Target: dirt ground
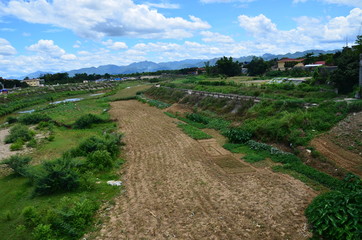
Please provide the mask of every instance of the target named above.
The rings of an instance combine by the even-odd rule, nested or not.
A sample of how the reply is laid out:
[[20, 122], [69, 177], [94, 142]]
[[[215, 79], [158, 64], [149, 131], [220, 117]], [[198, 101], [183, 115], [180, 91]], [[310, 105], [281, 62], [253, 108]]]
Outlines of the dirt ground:
[[6, 136], [9, 135], [9, 130], [8, 128], [6, 129], [0, 129], [0, 161], [9, 157], [13, 155], [19, 154], [20, 151], [11, 151], [10, 149], [10, 145], [12, 144], [5, 144], [5, 142], [4, 141]]
[[95, 238], [100, 240], [131, 239], [291, 239], [307, 239], [312, 235], [308, 232], [304, 210], [317, 193], [301, 182], [286, 175], [275, 173], [267, 169], [254, 167], [240, 160], [224, 149], [214, 139], [197, 141], [184, 134], [175, 124], [176, 120], [165, 115], [162, 111], [136, 101], [112, 102], [111, 114], [119, 123], [120, 131], [125, 133], [125, 157], [127, 161], [122, 170], [125, 192], [114, 200], [115, 204], [105, 213], [107, 216]]
[[327, 133], [313, 140], [311, 144], [319, 152], [337, 165], [362, 177], [362, 112], [358, 112], [350, 115], [345, 119], [339, 123]]

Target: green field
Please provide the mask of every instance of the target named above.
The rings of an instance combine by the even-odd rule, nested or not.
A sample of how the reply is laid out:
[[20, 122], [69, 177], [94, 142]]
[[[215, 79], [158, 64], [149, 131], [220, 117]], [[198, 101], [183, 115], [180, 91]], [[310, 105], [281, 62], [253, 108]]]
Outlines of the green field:
[[[71, 161], [77, 164], [82, 163], [80, 170], [75, 169], [80, 185], [73, 190], [63, 190], [46, 194], [36, 193], [37, 183], [37, 177], [30, 177], [13, 174], [0, 176], [0, 229], [1, 239], [17, 240], [24, 239], [78, 239], [86, 232], [92, 229], [94, 222], [92, 217], [100, 206], [110, 204], [113, 197], [121, 193], [122, 187], [109, 186], [106, 182], [110, 180], [118, 180], [122, 177], [117, 174], [119, 168], [123, 161], [119, 156], [115, 159], [112, 168], [103, 168], [98, 170], [83, 164], [92, 159], [97, 159], [97, 157], [76, 156], [77, 152], [74, 149], [87, 139], [94, 137], [98, 139], [102, 138], [106, 132], [110, 133], [118, 131], [115, 122], [108, 121], [109, 117], [108, 111], [109, 107], [109, 102], [116, 98], [135, 96], [137, 92], [147, 89], [148, 85], [140, 85], [140, 82], [124, 82], [112, 91], [112, 96], [106, 91], [101, 94], [92, 95], [90, 93], [72, 96], [72, 98], [84, 98], [80, 101], [50, 105], [46, 102], [31, 106], [26, 109], [35, 109], [34, 114], [48, 115], [55, 124], [45, 124], [40, 130], [35, 127], [41, 123], [35, 125], [34, 132], [46, 135], [42, 138], [37, 140], [37, 146], [27, 155], [33, 158], [29, 171], [39, 175], [43, 168], [44, 163], [66, 158], [64, 154], [70, 151], [74, 156]], [[74, 129], [74, 123], [83, 116], [88, 114], [92, 114], [106, 121], [102, 123], [94, 124], [84, 129]], [[12, 113], [11, 117], [18, 118], [24, 114]], [[7, 115], [2, 121], [6, 121]]]

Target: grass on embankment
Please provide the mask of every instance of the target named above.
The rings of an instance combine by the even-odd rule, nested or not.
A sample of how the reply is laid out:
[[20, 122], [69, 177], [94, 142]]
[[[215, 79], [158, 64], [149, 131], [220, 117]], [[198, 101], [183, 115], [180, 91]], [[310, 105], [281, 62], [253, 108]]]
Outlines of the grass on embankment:
[[[54, 193], [43, 196], [34, 193], [34, 184], [31, 179], [13, 174], [6, 176], [0, 176], [0, 233], [1, 239], [23, 240], [32, 239], [38, 240], [43, 239], [78, 239], [83, 233], [92, 229], [90, 222], [97, 209], [103, 204], [108, 202], [115, 196], [120, 193], [120, 187], [109, 186], [106, 182], [110, 180], [119, 180], [117, 169], [86, 172], [79, 170], [80, 180], [83, 184], [74, 191]], [[53, 161], [62, 157], [65, 152], [75, 148], [86, 139], [95, 136], [99, 138], [106, 132], [117, 131], [116, 124], [108, 121], [104, 123], [96, 124], [86, 129], [74, 129], [53, 125], [51, 131], [52, 138], [42, 140], [30, 155], [33, 159], [32, 164], [39, 165], [33, 169], [39, 169], [43, 162]], [[72, 127], [75, 121], [84, 115], [91, 113], [109, 120], [108, 113], [103, 110], [108, 108], [109, 96], [99, 96], [78, 102], [58, 104], [37, 112], [42, 114], [50, 116], [52, 120]], [[54, 233], [54, 228], [47, 223], [60, 224], [65, 228]], [[85, 161], [85, 157], [74, 157], [75, 161]], [[119, 160], [115, 164], [116, 168], [123, 161]], [[119, 89], [123, 89], [132, 83], [127, 83]], [[36, 109], [40, 106], [32, 106]]]

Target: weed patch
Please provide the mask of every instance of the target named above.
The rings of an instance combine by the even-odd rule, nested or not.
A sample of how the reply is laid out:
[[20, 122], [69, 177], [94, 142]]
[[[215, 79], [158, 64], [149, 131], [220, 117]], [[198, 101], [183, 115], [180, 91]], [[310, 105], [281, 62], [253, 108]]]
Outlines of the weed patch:
[[182, 124], [178, 124], [178, 128], [179, 126], [182, 130], [184, 132], [192, 138], [198, 140], [205, 139], [209, 139], [213, 137], [207, 134], [201, 130], [193, 126], [186, 124], [180, 123]]

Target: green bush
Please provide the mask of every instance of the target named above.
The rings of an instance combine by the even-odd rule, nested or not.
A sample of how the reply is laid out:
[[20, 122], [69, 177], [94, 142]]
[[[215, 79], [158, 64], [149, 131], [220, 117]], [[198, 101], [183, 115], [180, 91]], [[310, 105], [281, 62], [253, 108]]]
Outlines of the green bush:
[[349, 189], [342, 191], [332, 191], [321, 195], [315, 198], [305, 211], [309, 223], [311, 224], [314, 237], [318, 238], [336, 240], [342, 239], [353, 240], [362, 239], [362, 191], [360, 187], [352, 191]]
[[78, 172], [76, 170], [77, 164], [74, 160], [65, 158], [61, 158], [54, 161], [50, 161], [42, 163], [41, 169], [32, 176], [34, 180], [35, 186], [35, 193], [42, 195], [50, 194], [58, 192], [65, 192], [74, 190], [78, 188], [80, 184], [80, 180]]
[[23, 207], [22, 214], [23, 218], [24, 216], [26, 226], [31, 227], [33, 227], [39, 224], [42, 218], [40, 213], [36, 210], [34, 206], [28, 206], [24, 208]]
[[92, 218], [98, 208], [98, 204], [95, 202], [88, 199], [75, 198], [63, 197], [58, 207], [48, 212], [48, 221], [52, 228], [54, 232], [58, 233], [58, 235], [66, 236], [70, 239], [78, 239], [85, 233], [85, 229], [92, 223], [93, 218]]
[[87, 156], [86, 161], [88, 168], [96, 170], [101, 170], [99, 171], [107, 170], [112, 168], [114, 164], [114, 161], [111, 156], [109, 152], [105, 150], [98, 150], [91, 153]]
[[37, 146], [37, 143], [35, 139], [31, 139], [26, 145], [27, 147], [34, 148]]
[[7, 116], [6, 122], [8, 122], [10, 124], [17, 122], [18, 120], [16, 117], [10, 116], [8, 118]]
[[57, 239], [53, 236], [53, 232], [51, 228], [51, 225], [39, 224], [39, 225], [35, 227], [32, 233], [34, 240], [55, 240]]
[[27, 156], [15, 155], [1, 162], [1, 164], [5, 164], [12, 169], [17, 174], [22, 176], [26, 176], [27, 174], [28, 165], [31, 161], [32, 160], [31, 157]]
[[251, 139], [252, 135], [251, 133], [245, 130], [240, 129], [236, 128], [230, 128], [230, 129], [223, 131], [223, 133], [222, 134], [227, 137], [230, 143], [244, 143]]
[[43, 122], [47, 122], [51, 120], [52, 119], [48, 116], [44, 114], [40, 113], [33, 113], [29, 114], [26, 114], [20, 117], [19, 120], [20, 123], [28, 125], [35, 124], [37, 124], [43, 121]]
[[10, 145], [10, 150], [13, 151], [18, 151], [23, 149], [24, 141], [21, 139], [17, 139], [15, 142]]
[[95, 136], [94, 136], [87, 139], [80, 143], [80, 145], [76, 148], [72, 149], [68, 154], [73, 157], [86, 156], [90, 155], [89, 154], [98, 150], [105, 150], [109, 152], [112, 158], [116, 159], [118, 155], [120, 150], [121, 140], [122, 135], [118, 134], [107, 134], [101, 137]]
[[89, 128], [94, 124], [104, 123], [105, 121], [105, 120], [98, 116], [93, 114], [87, 114], [82, 116], [77, 120], [76, 121], [73, 126], [76, 129], [82, 129]]
[[5, 137], [5, 143], [7, 144], [16, 142], [19, 139], [25, 142], [31, 140], [34, 134], [33, 132], [29, 130], [26, 126], [19, 124], [14, 126], [10, 129], [10, 133], [9, 135]]
[[192, 114], [187, 114], [186, 117], [192, 121], [200, 123], [205, 124], [205, 125], [209, 123], [210, 119], [200, 114], [194, 113], [190, 113]]

